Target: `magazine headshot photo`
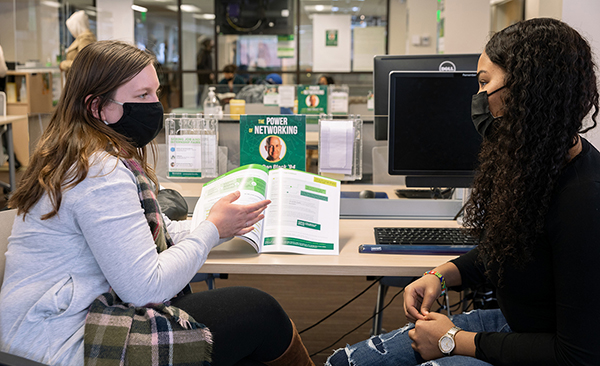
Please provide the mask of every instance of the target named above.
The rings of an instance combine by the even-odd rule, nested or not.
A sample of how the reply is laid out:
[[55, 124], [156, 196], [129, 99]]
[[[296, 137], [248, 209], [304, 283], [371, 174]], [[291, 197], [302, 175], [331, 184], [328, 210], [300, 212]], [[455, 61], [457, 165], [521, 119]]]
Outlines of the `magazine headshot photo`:
[[315, 107], [319, 105], [319, 98], [318, 96], [314, 94], [311, 94], [306, 97], [306, 105], [309, 107]]
[[284, 141], [281, 137], [273, 135], [269, 135], [263, 140], [260, 145], [260, 151], [261, 155], [266, 161], [271, 162], [277, 162], [281, 160], [285, 156], [286, 152], [286, 146]]

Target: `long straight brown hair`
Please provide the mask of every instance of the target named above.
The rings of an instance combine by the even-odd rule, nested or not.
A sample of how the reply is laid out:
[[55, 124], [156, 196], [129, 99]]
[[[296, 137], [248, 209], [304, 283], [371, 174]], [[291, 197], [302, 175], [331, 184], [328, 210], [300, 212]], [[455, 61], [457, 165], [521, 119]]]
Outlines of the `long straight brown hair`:
[[47, 220], [57, 214], [61, 204], [63, 192], [75, 186], [86, 178], [89, 170], [90, 158], [95, 152], [104, 151], [118, 158], [133, 158], [140, 161], [150, 179], [158, 186], [153, 168], [148, 165], [146, 147], [136, 149], [124, 136], [117, 133], [92, 113], [92, 101], [97, 101], [97, 115], [100, 116], [103, 108], [113, 97], [119, 87], [133, 78], [148, 65], [156, 65], [155, 57], [149, 53], [124, 42], [116, 41], [100, 41], [91, 44], [82, 49], [74, 60], [56, 109], [47, 128], [43, 133], [33, 153], [19, 186], [9, 201], [9, 207], [18, 209], [18, 214], [26, 215], [46, 192], [54, 209], [41, 217]]

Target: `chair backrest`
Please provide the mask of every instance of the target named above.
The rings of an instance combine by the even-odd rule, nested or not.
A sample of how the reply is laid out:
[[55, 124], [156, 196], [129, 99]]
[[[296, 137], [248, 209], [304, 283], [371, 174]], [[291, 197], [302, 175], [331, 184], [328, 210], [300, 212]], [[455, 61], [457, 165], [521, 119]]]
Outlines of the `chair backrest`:
[[0, 92], [0, 116], [6, 116], [7, 112], [6, 100], [6, 96], [5, 92], [1, 91]]
[[7, 250], [8, 242], [8, 238], [11, 233], [14, 220], [17, 210], [15, 209], [10, 210], [0, 211], [0, 288], [2, 285], [4, 275], [5, 261], [5, 254]]

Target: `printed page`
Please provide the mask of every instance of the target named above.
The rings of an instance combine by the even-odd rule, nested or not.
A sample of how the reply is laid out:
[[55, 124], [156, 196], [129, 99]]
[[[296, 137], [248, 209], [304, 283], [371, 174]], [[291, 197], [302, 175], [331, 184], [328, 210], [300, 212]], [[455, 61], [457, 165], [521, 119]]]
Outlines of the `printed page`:
[[276, 169], [269, 173], [268, 191], [267, 198], [272, 201], [265, 212], [262, 252], [289, 252], [305, 254], [339, 255], [339, 223], [340, 201], [340, 181], [300, 171], [287, 169]]
[[[193, 213], [192, 222], [192, 230], [198, 226], [200, 222], [206, 219], [212, 206], [221, 198], [233, 192], [239, 190], [241, 194], [240, 198], [233, 203], [238, 204], [246, 204], [258, 202], [265, 199], [266, 195], [266, 186], [268, 179], [268, 169], [259, 164], [251, 164], [237, 168], [205, 184], [202, 189], [201, 196], [197, 203]], [[249, 243], [260, 253], [259, 243], [261, 243], [261, 234], [264, 220], [255, 224], [252, 231], [240, 237]]]

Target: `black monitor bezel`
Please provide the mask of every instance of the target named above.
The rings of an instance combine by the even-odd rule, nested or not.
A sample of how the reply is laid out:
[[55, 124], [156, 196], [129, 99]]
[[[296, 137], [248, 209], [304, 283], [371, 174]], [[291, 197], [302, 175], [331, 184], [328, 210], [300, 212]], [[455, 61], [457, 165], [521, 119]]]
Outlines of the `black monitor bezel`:
[[374, 137], [376, 141], [387, 141], [388, 135], [389, 87], [389, 73], [393, 71], [443, 71], [442, 67], [450, 62], [456, 67], [456, 71], [469, 71], [477, 68], [477, 64], [480, 54], [478, 53], [472, 53], [468, 54], [440, 54], [418, 55], [379, 55], [374, 57], [373, 85], [374, 99]]

